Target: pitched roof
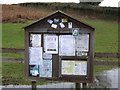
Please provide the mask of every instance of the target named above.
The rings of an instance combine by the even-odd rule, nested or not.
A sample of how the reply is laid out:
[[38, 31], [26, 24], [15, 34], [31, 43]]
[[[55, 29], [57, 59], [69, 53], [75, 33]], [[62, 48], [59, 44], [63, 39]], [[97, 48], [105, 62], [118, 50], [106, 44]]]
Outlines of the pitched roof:
[[23, 28], [25, 29], [34, 25], [41, 22], [42, 21], [51, 17], [52, 16], [56, 15], [57, 14], [61, 14], [79, 23], [83, 25], [92, 29], [93, 31], [95, 28], [89, 25], [78, 20], [65, 13], [60, 10], [58, 10], [49, 15], [36, 21], [33, 23]]

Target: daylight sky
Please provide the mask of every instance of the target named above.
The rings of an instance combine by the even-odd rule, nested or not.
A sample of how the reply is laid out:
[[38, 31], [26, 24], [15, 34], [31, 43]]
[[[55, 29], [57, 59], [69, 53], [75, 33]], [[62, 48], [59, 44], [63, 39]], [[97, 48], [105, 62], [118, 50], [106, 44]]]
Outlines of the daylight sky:
[[[75, 3], [79, 3], [79, 0], [0, 0], [0, 4], [17, 4], [17, 3], [24, 3], [24, 2], [75, 2]], [[100, 4], [100, 6], [110, 6], [110, 7], [118, 7], [118, 2], [120, 2], [120, 0], [103, 0], [102, 3]], [[90, 0], [87, 0], [90, 1]], [[94, 1], [94, 0], [93, 0]], [[99, 1], [99, 0], [98, 0]], [[119, 3], [120, 4], [120, 3]], [[120, 5], [119, 6], [120, 6]]]

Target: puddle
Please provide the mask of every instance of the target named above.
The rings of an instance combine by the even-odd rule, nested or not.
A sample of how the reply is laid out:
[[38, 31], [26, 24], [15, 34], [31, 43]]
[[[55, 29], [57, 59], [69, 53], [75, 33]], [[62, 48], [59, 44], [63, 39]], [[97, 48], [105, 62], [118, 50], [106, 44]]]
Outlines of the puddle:
[[94, 83], [90, 84], [89, 87], [96, 88], [119, 88], [120, 90], [120, 83], [117, 81], [120, 80], [120, 78], [119, 73], [120, 75], [119, 71], [120, 73], [120, 68], [116, 69], [114, 69], [106, 71], [101, 72], [96, 74], [94, 79]]

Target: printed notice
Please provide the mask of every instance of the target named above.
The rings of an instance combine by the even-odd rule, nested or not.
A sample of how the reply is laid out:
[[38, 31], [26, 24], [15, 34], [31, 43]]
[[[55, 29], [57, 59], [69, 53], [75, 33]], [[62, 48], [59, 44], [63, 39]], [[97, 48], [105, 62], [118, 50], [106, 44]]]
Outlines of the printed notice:
[[76, 51], [88, 51], [89, 49], [89, 35], [87, 34], [81, 34], [77, 37], [76, 38]]
[[51, 27], [53, 28], [57, 28], [57, 25], [56, 24], [52, 24]]
[[60, 23], [60, 27], [63, 28], [65, 28], [65, 25], [62, 23]]
[[53, 20], [48, 20], [47, 22], [51, 24], [53, 23]]
[[50, 60], [52, 59], [52, 54], [50, 53], [43, 53], [43, 59], [47, 60], [45, 59]]
[[29, 47], [29, 65], [42, 65], [42, 47]]
[[32, 45], [32, 47], [41, 47], [41, 34], [31, 34], [30, 40]]
[[62, 60], [62, 66], [61, 71], [62, 69], [61, 73], [64, 75], [87, 75], [87, 62], [85, 61], [68, 61]]
[[52, 60], [43, 60], [43, 65], [41, 65], [39, 70], [40, 74], [39, 76], [42, 77], [52, 77]]
[[72, 22], [68, 22], [68, 28], [72, 28]]
[[59, 55], [66, 56], [75, 56], [75, 38], [71, 35], [60, 35], [59, 38]]
[[58, 36], [54, 35], [45, 35], [44, 43], [45, 47], [45, 53], [49, 53], [56, 54], [58, 53]]

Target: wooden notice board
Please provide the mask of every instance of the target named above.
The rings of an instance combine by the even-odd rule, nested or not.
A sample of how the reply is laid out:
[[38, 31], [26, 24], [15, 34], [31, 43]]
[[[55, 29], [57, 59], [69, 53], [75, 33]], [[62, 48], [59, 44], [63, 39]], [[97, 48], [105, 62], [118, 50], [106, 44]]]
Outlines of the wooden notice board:
[[25, 28], [25, 55], [26, 59], [25, 64], [25, 75], [27, 80], [32, 81], [58, 81], [77, 82], [92, 82], [93, 78], [93, 57], [94, 37], [94, 30], [95, 29], [90, 26], [78, 21], [71, 17], [65, 14], [60, 11], [58, 11], [53, 14], [38, 21], [26, 27]]

